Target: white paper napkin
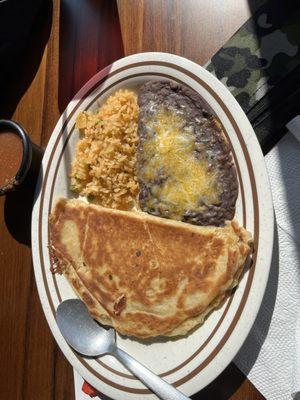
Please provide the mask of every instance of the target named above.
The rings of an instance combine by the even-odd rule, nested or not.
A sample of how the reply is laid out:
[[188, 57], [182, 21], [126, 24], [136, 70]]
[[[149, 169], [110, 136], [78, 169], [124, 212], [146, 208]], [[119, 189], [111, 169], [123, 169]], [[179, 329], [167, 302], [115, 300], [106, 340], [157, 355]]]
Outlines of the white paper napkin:
[[[244, 345], [234, 360], [236, 364], [266, 398], [271, 400], [296, 399], [300, 399], [300, 143], [290, 131], [271, 151], [265, 158], [271, 185], [277, 225], [277, 230], [270, 276], [267, 288], [259, 314], [253, 327]], [[300, 131], [299, 119], [298, 124], [294, 120], [290, 129]]]

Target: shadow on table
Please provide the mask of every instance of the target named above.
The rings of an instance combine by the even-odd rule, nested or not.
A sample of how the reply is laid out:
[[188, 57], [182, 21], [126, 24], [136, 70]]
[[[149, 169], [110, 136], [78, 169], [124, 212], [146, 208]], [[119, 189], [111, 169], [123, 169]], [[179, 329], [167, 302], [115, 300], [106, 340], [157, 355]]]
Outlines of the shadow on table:
[[41, 187], [41, 183], [43, 178], [43, 172], [40, 168], [43, 152], [37, 148], [33, 155], [32, 168], [24, 181], [16, 191], [8, 193], [5, 198], [4, 211], [5, 224], [6, 224], [8, 230], [15, 240], [31, 248], [31, 224], [32, 210], [37, 196]]
[[[20, 3], [14, 2], [8, 2], [7, 5], [1, 4], [1, 11], [4, 13], [0, 17], [0, 53], [1, 57], [0, 66], [0, 118], [11, 118], [19, 102], [33, 80], [38, 70], [51, 29], [52, 15], [52, 1], [48, 0], [32, 2], [28, 0], [24, 0]], [[5, 25], [6, 21], [3, 20], [7, 17], [9, 23]]]
[[199, 392], [191, 397], [192, 400], [206, 400], [210, 399], [217, 400], [226, 400], [230, 398], [238, 389], [246, 379], [245, 375], [236, 367], [234, 363], [231, 363], [214, 381]]
[[117, 5], [115, 0], [62, 0], [60, 10], [60, 37], [59, 60], [59, 109], [62, 114], [69, 102], [83, 85], [93, 76], [102, 69], [118, 59], [124, 57], [124, 51], [118, 12]]

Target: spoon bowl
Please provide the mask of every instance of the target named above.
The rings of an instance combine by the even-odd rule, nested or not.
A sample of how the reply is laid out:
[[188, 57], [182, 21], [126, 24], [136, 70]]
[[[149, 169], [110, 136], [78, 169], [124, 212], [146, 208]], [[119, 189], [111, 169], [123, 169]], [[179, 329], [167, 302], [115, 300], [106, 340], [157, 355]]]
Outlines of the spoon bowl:
[[117, 358], [124, 366], [136, 376], [152, 391], [161, 399], [168, 400], [186, 400], [189, 398], [183, 394], [168, 383], [149, 370], [125, 352], [117, 347], [115, 330], [113, 328], [107, 329], [100, 325], [92, 319], [85, 304], [80, 299], [71, 299], [63, 302], [57, 307], [56, 318], [58, 326], [67, 343], [79, 353], [85, 356], [94, 357], [110, 354]]
[[92, 319], [85, 304], [80, 299], [71, 299], [63, 302], [58, 306], [56, 314], [56, 319], [60, 330], [68, 344], [81, 354], [89, 357], [98, 356], [110, 353], [116, 345], [116, 339], [115, 330], [111, 328], [107, 329], [99, 325], [96, 321]]

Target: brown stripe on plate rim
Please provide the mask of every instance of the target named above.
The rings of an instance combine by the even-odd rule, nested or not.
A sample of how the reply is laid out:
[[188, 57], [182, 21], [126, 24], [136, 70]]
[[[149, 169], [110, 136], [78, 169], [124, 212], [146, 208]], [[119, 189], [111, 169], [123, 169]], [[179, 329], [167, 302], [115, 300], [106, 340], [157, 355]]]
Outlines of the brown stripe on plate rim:
[[[167, 376], [177, 371], [195, 358], [207, 345], [215, 334], [228, 311], [232, 301], [233, 296], [232, 296], [218, 322], [209, 337], [190, 357], [176, 367], [159, 375], [163, 377]], [[58, 158], [51, 186], [49, 209], [48, 211], [50, 215], [52, 207], [52, 203], [55, 184], [59, 168], [63, 155], [64, 151], [69, 140], [74, 131], [74, 125], [68, 135]], [[234, 159], [238, 172], [238, 177], [241, 188], [243, 216], [243, 226], [246, 227], [246, 209], [244, 191], [240, 170], [236, 155], [230, 139], [223, 125], [222, 126], [225, 135], [231, 146]], [[150, 75], [150, 74], [140, 73], [138, 74], [134, 74], [125, 77], [117, 81], [110, 85], [95, 96], [85, 108], [88, 109], [102, 96], [109, 90], [116, 85], [126, 80], [141, 76]], [[100, 365], [117, 375], [130, 379], [137, 380], [135, 376], [120, 372], [110, 367], [100, 360], [96, 360]], [[169, 75], [158, 73], [151, 73], [151, 75], [158, 76], [174, 80], [181, 84], [188, 86], [192, 90], [194, 89], [180, 80]], [[57, 276], [53, 275], [53, 280], [57, 295], [61, 302], [61, 296], [58, 287], [56, 277]], [[76, 109], [78, 109], [81, 103], [80, 101], [77, 105]], [[64, 132], [60, 132], [59, 138], [61, 138]]]
[[[231, 120], [233, 119], [227, 107], [224, 108], [224, 104], [219, 98], [215, 92], [204, 82], [201, 79], [185, 70], [183, 68], [173, 64], [161, 62], [143, 62], [141, 63], [136, 63], [136, 66], [147, 65], [164, 65], [184, 72], [185, 74], [190, 76], [201, 84], [212, 94], [214, 98], [219, 99], [219, 101], [223, 106], [224, 111], [225, 111], [228, 117], [231, 116]], [[258, 208], [257, 196], [257, 192], [255, 185], [255, 180], [250, 158], [245, 144], [240, 131], [239, 128], [236, 132], [242, 146], [248, 167], [249, 167], [249, 161], [251, 170], [250, 172], [248, 168], [250, 175], [250, 180], [252, 184], [252, 188], [255, 188], [255, 196], [253, 195], [253, 199], [257, 201], [253, 203], [255, 207], [254, 217], [258, 217], [258, 213], [257, 206]], [[254, 272], [256, 256], [255, 254], [255, 259], [247, 280], [248, 292], [245, 291], [242, 298], [243, 302], [243, 307], [239, 306], [239, 315], [236, 314], [236, 318], [235, 324], [239, 318], [247, 298], [245, 295], [245, 292], [248, 296]], [[255, 224], [255, 242], [258, 243], [258, 228], [259, 228], [257, 224]], [[84, 98], [97, 86], [99, 85], [101, 81], [95, 85], [86, 93]], [[48, 177], [48, 170], [43, 183], [43, 189], [45, 186], [45, 182], [47, 181], [46, 177]], [[47, 296], [50, 304], [52, 301], [48, 290]], [[218, 347], [222, 347], [224, 343], [222, 339]], [[132, 65], [128, 66], [122, 70], [134, 67], [133, 63]], [[229, 329], [226, 333], [227, 337], [225, 341], [227, 340], [230, 334], [230, 332], [228, 336]], [[42, 208], [43, 200], [43, 195], [40, 203]], [[43, 264], [43, 268], [45, 268], [43, 259], [41, 259], [41, 263]], [[120, 72], [119, 70], [115, 70], [113, 74]], [[41, 238], [41, 230], [39, 230], [39, 238]], [[43, 273], [44, 285], [45, 283], [45, 274]], [[42, 255], [42, 250], [40, 245], [39, 250]], [[72, 111], [72, 115], [76, 110], [75, 107]], [[53, 149], [52, 153], [50, 158], [53, 158]], [[49, 169], [49, 163], [48, 161], [47, 169]], [[251, 281], [248, 279], [251, 274]], [[106, 79], [110, 76], [107, 76], [103, 79]], [[199, 372], [199, 366], [196, 373]], [[230, 331], [234, 330], [231, 323], [232, 330]], [[175, 79], [172, 76], [171, 79]], [[235, 124], [236, 128], [237, 126], [236, 122]], [[55, 146], [57, 148], [57, 142]], [[44, 195], [44, 189], [42, 194]], [[39, 216], [41, 218], [41, 212]], [[91, 372], [95, 372], [93, 369]], [[220, 350], [219, 348], [217, 352]]]

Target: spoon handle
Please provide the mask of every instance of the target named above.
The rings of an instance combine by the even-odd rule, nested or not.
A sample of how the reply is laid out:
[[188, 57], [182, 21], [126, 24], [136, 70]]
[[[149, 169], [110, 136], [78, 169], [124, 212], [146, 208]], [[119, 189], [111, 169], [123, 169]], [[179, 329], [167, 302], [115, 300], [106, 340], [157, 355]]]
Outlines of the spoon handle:
[[137, 377], [153, 392], [162, 400], [188, 400], [189, 398], [176, 389], [171, 385], [161, 378], [149, 370], [121, 349], [116, 348], [111, 354], [117, 358], [123, 365]]

